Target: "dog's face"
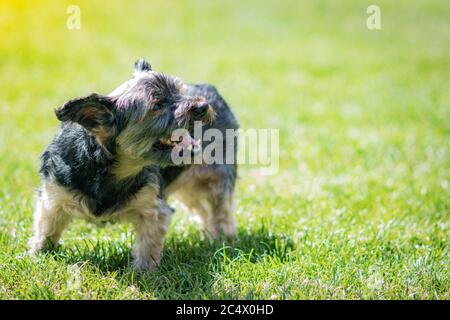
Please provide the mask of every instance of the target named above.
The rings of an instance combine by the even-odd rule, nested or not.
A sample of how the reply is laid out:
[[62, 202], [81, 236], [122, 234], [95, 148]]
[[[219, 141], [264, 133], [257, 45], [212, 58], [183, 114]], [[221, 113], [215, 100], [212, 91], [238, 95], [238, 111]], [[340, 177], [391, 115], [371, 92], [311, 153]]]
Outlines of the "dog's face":
[[95, 94], [71, 100], [55, 111], [59, 121], [68, 121], [77, 123], [94, 135], [97, 141], [106, 150], [112, 154], [128, 160], [132, 159], [134, 163], [153, 164], [164, 166], [172, 164], [171, 155], [175, 148], [186, 150], [198, 150], [197, 142], [187, 133], [177, 141], [172, 141], [172, 133], [177, 129], [184, 128], [191, 131], [194, 121], [200, 121], [207, 122], [213, 119], [213, 111], [206, 98], [187, 96], [183, 94], [183, 84], [179, 79], [160, 73], [152, 71], [148, 63], [141, 59], [136, 62], [134, 77], [117, 88], [107, 96]]

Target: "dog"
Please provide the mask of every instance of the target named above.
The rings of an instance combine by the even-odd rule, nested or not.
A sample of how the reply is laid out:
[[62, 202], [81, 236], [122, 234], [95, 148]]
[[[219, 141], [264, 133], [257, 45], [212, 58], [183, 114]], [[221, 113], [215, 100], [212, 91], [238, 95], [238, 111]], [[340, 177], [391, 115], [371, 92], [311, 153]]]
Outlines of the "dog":
[[[207, 163], [193, 164], [174, 164], [173, 159], [174, 152], [192, 157], [201, 149], [201, 143], [192, 137], [193, 123], [200, 120], [204, 130], [214, 128], [223, 132], [228, 129], [238, 129], [238, 123], [230, 108], [214, 87], [207, 84], [191, 85], [183, 83], [180, 79], [153, 70], [147, 61], [141, 59], [136, 61], [133, 77], [107, 95], [93, 94], [68, 101], [54, 111], [61, 124], [60, 130], [41, 156], [41, 165], [40, 169], [41, 185], [37, 193], [37, 201], [34, 216], [33, 235], [30, 241], [30, 254], [56, 248], [63, 231], [74, 218], [81, 218], [93, 223], [114, 222], [131, 223], [136, 231], [136, 241], [133, 251], [133, 268], [139, 271], [154, 271], [158, 268], [166, 234], [174, 211], [167, 203], [167, 199], [173, 194], [202, 219], [207, 234], [214, 238], [233, 237], [236, 232], [236, 221], [233, 215], [233, 198], [237, 169], [236, 164]], [[185, 130], [175, 141], [172, 133], [177, 130]]]

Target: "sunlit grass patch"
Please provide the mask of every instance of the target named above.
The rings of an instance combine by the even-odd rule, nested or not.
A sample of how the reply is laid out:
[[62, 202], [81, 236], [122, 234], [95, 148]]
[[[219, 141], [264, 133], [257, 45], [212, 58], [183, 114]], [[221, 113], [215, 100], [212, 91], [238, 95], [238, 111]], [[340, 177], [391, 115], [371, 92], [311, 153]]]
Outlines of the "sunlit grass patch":
[[[449, 251], [450, 109], [450, 50], [449, 5], [442, 1], [379, 1], [383, 21], [381, 31], [369, 31], [366, 27], [366, 4], [356, 1], [199, 1], [183, 1], [122, 3], [78, 1], [82, 19], [81, 30], [66, 30], [67, 3], [17, 1], [0, 5], [0, 73], [2, 81], [0, 95], [0, 298], [7, 299], [224, 299], [450, 299]], [[39, 154], [54, 136], [58, 124], [52, 110], [71, 98], [93, 92], [107, 93], [131, 76], [134, 59], [146, 56], [154, 68], [181, 77], [185, 82], [212, 82], [229, 102], [244, 128], [280, 129], [280, 169], [275, 176], [262, 176], [253, 168], [241, 165], [236, 195], [236, 213], [239, 224], [237, 240], [222, 244], [203, 239], [190, 215], [172, 201], [177, 210], [169, 233], [160, 270], [138, 276], [129, 268], [134, 235], [130, 225], [109, 225], [103, 228], [76, 221], [64, 235], [61, 248], [33, 259], [26, 255], [38, 178]]]

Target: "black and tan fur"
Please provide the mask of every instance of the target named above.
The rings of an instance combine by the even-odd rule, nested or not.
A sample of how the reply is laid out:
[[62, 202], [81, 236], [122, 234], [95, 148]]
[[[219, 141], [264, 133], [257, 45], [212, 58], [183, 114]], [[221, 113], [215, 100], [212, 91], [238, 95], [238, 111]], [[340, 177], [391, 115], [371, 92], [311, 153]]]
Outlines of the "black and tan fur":
[[153, 71], [144, 59], [136, 61], [134, 77], [107, 95], [92, 94], [88, 96], [71, 100], [55, 111], [61, 123], [61, 129], [43, 154], [40, 172], [42, 184], [38, 192], [34, 223], [34, 234], [30, 242], [30, 252], [34, 254], [39, 251], [57, 246], [63, 231], [73, 218], [81, 218], [95, 223], [106, 221], [131, 223], [137, 232], [134, 253], [134, 268], [141, 270], [154, 270], [159, 264], [161, 253], [173, 210], [168, 206], [165, 199], [172, 193], [177, 194], [186, 205], [203, 218], [205, 228], [214, 236], [235, 234], [235, 222], [232, 216], [232, 198], [236, 175], [236, 165], [202, 165], [174, 166], [170, 155], [177, 143], [170, 143], [172, 131], [181, 128], [192, 130], [193, 120], [204, 121], [204, 127], [217, 127], [221, 130], [228, 128], [237, 128], [237, 123], [231, 111], [215, 89], [208, 85], [187, 85], [175, 78]]

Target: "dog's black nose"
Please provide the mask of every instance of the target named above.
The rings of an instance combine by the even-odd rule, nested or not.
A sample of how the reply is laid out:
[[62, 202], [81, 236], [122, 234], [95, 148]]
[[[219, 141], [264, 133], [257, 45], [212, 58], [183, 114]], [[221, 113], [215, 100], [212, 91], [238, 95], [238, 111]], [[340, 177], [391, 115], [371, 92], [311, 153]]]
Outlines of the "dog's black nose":
[[205, 115], [209, 107], [209, 106], [208, 102], [201, 102], [193, 108], [193, 112], [197, 117], [201, 117]]

